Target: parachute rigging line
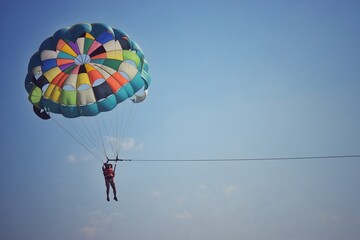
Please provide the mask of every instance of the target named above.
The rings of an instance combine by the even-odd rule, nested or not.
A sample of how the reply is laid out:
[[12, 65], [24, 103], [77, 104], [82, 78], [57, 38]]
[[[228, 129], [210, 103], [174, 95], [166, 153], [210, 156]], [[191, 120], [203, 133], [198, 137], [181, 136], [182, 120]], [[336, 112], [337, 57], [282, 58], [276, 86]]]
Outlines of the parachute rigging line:
[[[121, 134], [120, 132], [119, 140], [120, 144], [118, 144], [116, 155], [118, 156], [121, 150], [121, 146], [124, 142], [126, 144], [125, 140], [126, 142], [129, 133], [132, 126], [132, 124], [137, 113], [138, 105], [138, 104], [134, 103], [136, 104], [130, 104], [128, 107], [127, 111], [129, 115], [127, 119], [124, 122], [125, 125], [123, 130]], [[125, 105], [123, 105], [123, 108], [125, 108]]]
[[[78, 120], [80, 120], [81, 124], [81, 126], [85, 126], [82, 128], [78, 126], [80, 123], [77, 125], [75, 121], [77, 120], [70, 119], [68, 119], [69, 122], [73, 128], [77, 132], [79, 137], [81, 138], [82, 142], [87, 143], [83, 145], [85, 145], [94, 147], [94, 149], [102, 149], [99, 143], [99, 141], [97, 141], [98, 137], [96, 135], [96, 131], [94, 131], [94, 126], [91, 124], [92, 123], [87, 121], [83, 118], [79, 118]], [[102, 155], [98, 153], [100, 150], [96, 151], [95, 151], [98, 155]], [[92, 130], [90, 128], [91, 126]], [[95, 137], [94, 135], [95, 133]]]
[[102, 148], [106, 157], [107, 157], [107, 155], [105, 145], [103, 138], [102, 132], [100, 127], [99, 122], [101, 120], [102, 120], [102, 124], [106, 127], [106, 123], [105, 125], [104, 122], [103, 115], [100, 115], [100, 119], [99, 121], [99, 118], [95, 118], [97, 126], [99, 136], [102, 146]]
[[93, 155], [95, 159], [101, 162], [103, 162], [97, 157], [99, 156], [95, 156], [97, 155], [87, 147], [77, 138], [70, 132], [65, 128], [54, 118], [49, 118], [52, 119], [53, 119], [56, 124], [68, 134], [81, 145], [85, 149], [92, 155]]

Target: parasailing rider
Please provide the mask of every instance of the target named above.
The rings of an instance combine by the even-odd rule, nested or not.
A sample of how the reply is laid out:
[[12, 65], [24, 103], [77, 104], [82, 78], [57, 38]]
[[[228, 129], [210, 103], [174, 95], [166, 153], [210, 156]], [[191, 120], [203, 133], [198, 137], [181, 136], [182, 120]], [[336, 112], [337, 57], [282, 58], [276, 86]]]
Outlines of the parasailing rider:
[[[105, 180], [106, 189], [107, 201], [110, 201], [109, 195], [110, 185], [112, 188], [115, 202], [116, 201], [118, 201], [116, 194], [116, 188], [114, 180], [115, 174], [116, 164], [114, 169], [112, 168], [113, 166], [112, 164], [108, 163], [104, 163], [102, 169]], [[108, 160], [107, 162], [110, 160], [108, 158]], [[117, 158], [116, 161], [118, 160]]]

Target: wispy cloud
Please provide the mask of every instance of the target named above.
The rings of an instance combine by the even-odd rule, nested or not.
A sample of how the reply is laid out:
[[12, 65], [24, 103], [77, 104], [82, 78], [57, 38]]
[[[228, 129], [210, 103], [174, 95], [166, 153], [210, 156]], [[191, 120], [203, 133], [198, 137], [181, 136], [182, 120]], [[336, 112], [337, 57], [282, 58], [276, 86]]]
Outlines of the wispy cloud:
[[109, 145], [114, 147], [116, 149], [120, 149], [126, 151], [136, 150], [140, 150], [143, 148], [144, 144], [142, 143], [137, 143], [135, 139], [136, 138], [133, 138], [119, 139], [112, 136], [106, 136], [106, 140], [109, 144]]
[[214, 185], [202, 184], [197, 186], [196, 201], [201, 202], [201, 204], [196, 211], [200, 211], [204, 214], [210, 217], [215, 217], [217, 218], [225, 216], [234, 210], [234, 208], [237, 208], [241, 206], [243, 200], [238, 198], [238, 190], [236, 185], [232, 184], [220, 185], [216, 184]]
[[209, 186], [205, 184], [201, 184], [198, 186], [198, 190], [199, 194], [204, 195], [208, 195], [208, 196], [212, 195], [221, 196], [219, 197], [224, 196], [228, 197], [234, 195], [237, 191], [237, 190], [236, 186], [232, 184], [221, 186]]
[[327, 222], [336, 222], [340, 220], [340, 219], [339, 215], [338, 215], [334, 213], [318, 211], [317, 214], [318, 218], [322, 221]]
[[105, 213], [101, 210], [96, 210], [89, 214], [90, 217], [89, 222], [86, 226], [81, 227], [79, 230], [83, 235], [90, 237], [92, 237], [104, 232], [105, 232], [109, 229], [112, 228], [117, 225], [122, 220], [128, 218], [125, 214], [118, 212]]
[[207, 188], [206, 184], [200, 184], [198, 188], [201, 192], [202, 191], [206, 189]]
[[110, 225], [110, 224], [115, 222], [121, 219], [125, 219], [127, 217], [125, 214], [117, 212], [113, 212], [108, 214], [105, 213], [101, 210], [97, 210], [90, 214], [91, 224], [96, 225], [102, 226], [106, 225]]
[[87, 226], [80, 228], [80, 230], [79, 231], [86, 236], [91, 237], [95, 236], [97, 233], [98, 229], [96, 227], [92, 226]]
[[69, 163], [74, 164], [74, 163], [87, 161], [93, 157], [89, 156], [78, 156], [74, 154], [70, 154], [69, 156], [68, 154], [67, 160]]
[[177, 203], [182, 204], [184, 204], [187, 200], [188, 198], [185, 196], [180, 196], [176, 198], [177, 202]]
[[237, 188], [233, 185], [227, 185], [229, 186], [225, 186], [223, 190], [223, 192], [226, 196], [230, 196], [237, 192]]
[[192, 215], [191, 213], [186, 211], [187, 212], [183, 212], [174, 214], [174, 218], [176, 219], [183, 220], [187, 220], [192, 219]]
[[148, 194], [154, 197], [161, 197], [162, 196], [162, 192], [158, 191], [151, 191], [147, 192], [150, 193]]
[[77, 160], [76, 156], [74, 155], [69, 155], [68, 157], [68, 161], [71, 163], [75, 163]]

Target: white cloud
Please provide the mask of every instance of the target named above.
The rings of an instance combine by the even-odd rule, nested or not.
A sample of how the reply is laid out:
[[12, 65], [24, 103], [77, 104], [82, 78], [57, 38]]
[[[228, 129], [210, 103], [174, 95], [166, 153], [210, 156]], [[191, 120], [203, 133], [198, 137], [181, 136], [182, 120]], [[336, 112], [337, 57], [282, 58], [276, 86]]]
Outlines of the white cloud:
[[68, 161], [71, 163], [75, 163], [77, 160], [76, 156], [74, 155], [69, 155], [68, 157]]
[[225, 187], [224, 188], [223, 192], [224, 192], [226, 196], [229, 196], [235, 193], [236, 193], [237, 190], [235, 186], [233, 185], [229, 185]]
[[162, 196], [162, 192], [158, 191], [150, 191], [148, 192], [151, 196], [156, 197], [161, 197]]
[[122, 219], [126, 219], [127, 217], [127, 215], [123, 213], [119, 213], [113, 212], [115, 213], [111, 213], [109, 216], [109, 218], [112, 222], [118, 220]]
[[112, 136], [106, 136], [106, 140], [109, 144], [109, 145], [114, 147], [115, 149], [119, 149], [118, 148], [125, 151], [136, 150], [140, 150], [143, 148], [144, 144], [142, 142], [141, 144], [136, 142], [137, 141], [133, 138], [119, 139]]
[[201, 191], [205, 190], [207, 187], [205, 184], [200, 184], [199, 189]]
[[80, 232], [85, 235], [89, 237], [95, 236], [96, 234], [98, 229], [96, 227], [92, 226], [87, 226], [80, 228]]
[[185, 203], [187, 201], [187, 197], [185, 196], [180, 196], [176, 198], [178, 203], [181, 204]]
[[93, 157], [89, 156], [85, 156], [85, 155], [80, 157], [75, 155], [76, 154], [70, 154], [69, 156], [68, 154], [67, 161], [70, 163], [74, 164], [74, 163], [87, 161]]
[[118, 225], [122, 220], [127, 218], [128, 217], [124, 214], [120, 212], [114, 212], [106, 213], [100, 209], [89, 214], [90, 217], [89, 222], [86, 226], [80, 228], [79, 231], [84, 235], [88, 237], [92, 237], [96, 236], [101, 235], [105, 232], [108, 232], [110, 228], [111, 229]]
[[223, 186], [213, 186], [211, 187], [205, 184], [200, 184], [198, 187], [198, 192], [200, 196], [209, 196], [207, 197], [213, 196], [213, 197], [217, 196], [219, 197], [224, 196], [228, 197], [235, 194], [237, 191], [237, 190], [236, 186], [232, 184]]
[[178, 213], [174, 214], [174, 218], [177, 219], [184, 220], [188, 220], [192, 218], [192, 214], [189, 212], [180, 212], [182, 213]]
[[122, 146], [123, 149], [126, 150], [131, 150], [136, 148], [135, 141], [135, 139], [133, 138], [128, 138], [126, 139], [121, 142]]
[[338, 214], [327, 212], [317, 212], [318, 218], [320, 218], [321, 221], [328, 222], [336, 222], [340, 219]]
[[120, 220], [121, 219], [125, 219], [127, 216], [125, 214], [117, 212], [112, 212], [108, 214], [103, 213], [103, 211], [99, 210], [97, 210], [90, 214], [91, 220], [92, 221], [90, 221], [92, 225], [101, 226], [106, 226], [116, 222]]

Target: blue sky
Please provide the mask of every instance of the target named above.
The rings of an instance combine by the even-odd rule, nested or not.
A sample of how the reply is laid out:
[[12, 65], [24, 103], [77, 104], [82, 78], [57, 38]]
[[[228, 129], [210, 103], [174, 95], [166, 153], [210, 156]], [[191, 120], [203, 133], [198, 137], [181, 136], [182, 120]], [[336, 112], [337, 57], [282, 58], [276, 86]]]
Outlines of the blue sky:
[[118, 165], [116, 180], [120, 202], [106, 201], [101, 165], [52, 121], [44, 121], [36, 117], [27, 98], [24, 83], [29, 59], [43, 41], [58, 29], [81, 22], [102, 22], [126, 32], [141, 46], [149, 63], [153, 81], [149, 89], [149, 97], [138, 108], [129, 134], [128, 147], [123, 153], [125, 157], [135, 159], [188, 159], [288, 157], [360, 154], [360, 3], [356, 1], [200, 1], [33, 1], [5, 1], [0, 9], [2, 86], [1, 91], [1, 166], [0, 238], [9, 240], [18, 239], [157, 239], [187, 239], [202, 240], [221, 239], [316, 240], [359, 239], [360, 203], [360, 158], [269, 161], [218, 162], [123, 162]]

